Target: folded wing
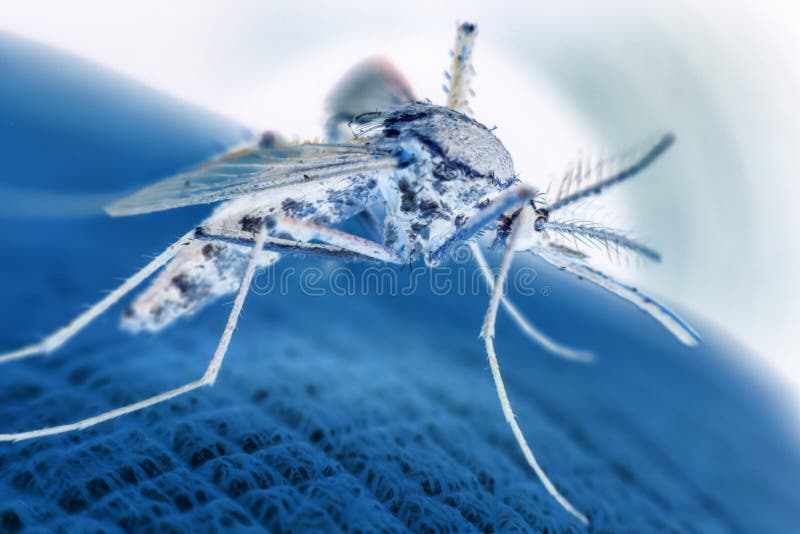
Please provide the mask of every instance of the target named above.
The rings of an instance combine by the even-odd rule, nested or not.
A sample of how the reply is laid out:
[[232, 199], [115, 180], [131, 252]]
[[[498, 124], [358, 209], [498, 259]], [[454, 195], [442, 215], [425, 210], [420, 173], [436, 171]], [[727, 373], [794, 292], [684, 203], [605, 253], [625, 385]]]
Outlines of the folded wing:
[[263, 148], [256, 146], [232, 152], [189, 171], [179, 173], [144, 188], [107, 206], [105, 210], [110, 216], [124, 216], [141, 214], [193, 205], [212, 203], [270, 189], [276, 189], [304, 182], [320, 181], [395, 167], [398, 161], [389, 152], [364, 143], [336, 144], [313, 144], [309, 143], [279, 148]]

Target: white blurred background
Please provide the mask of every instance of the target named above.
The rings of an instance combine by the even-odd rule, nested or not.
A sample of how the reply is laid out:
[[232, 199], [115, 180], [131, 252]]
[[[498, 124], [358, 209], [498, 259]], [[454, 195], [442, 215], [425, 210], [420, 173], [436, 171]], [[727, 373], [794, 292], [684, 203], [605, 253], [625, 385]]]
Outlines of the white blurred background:
[[0, 29], [73, 52], [153, 87], [241, 121], [256, 130], [275, 129], [304, 139], [321, 134], [323, 96], [347, 68], [365, 57], [378, 54], [391, 58], [405, 73], [420, 97], [443, 102], [442, 84], [457, 19], [479, 23], [474, 107], [478, 119], [493, 127], [514, 156], [517, 170], [524, 179], [545, 188], [580, 154], [610, 153], [666, 128], [677, 133], [678, 146], [647, 175], [621, 188], [612, 206], [618, 217], [665, 254], [662, 265], [635, 267], [626, 277], [716, 324], [749, 349], [798, 408], [800, 404], [800, 282], [799, 208], [800, 179], [796, 174], [795, 156], [800, 148], [800, 3], [782, 1], [709, 0], [485, 3], [393, 2], [295, 2], [273, 6], [261, 1], [189, 2], [74, 0], [68, 3], [3, 0], [0, 4]]

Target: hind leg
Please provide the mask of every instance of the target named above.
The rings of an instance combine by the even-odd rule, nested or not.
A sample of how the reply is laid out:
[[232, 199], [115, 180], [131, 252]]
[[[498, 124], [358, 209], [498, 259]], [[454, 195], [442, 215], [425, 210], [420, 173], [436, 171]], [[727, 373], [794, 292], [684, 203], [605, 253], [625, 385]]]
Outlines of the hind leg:
[[101, 300], [67, 324], [49, 335], [39, 342], [8, 352], [0, 354], [0, 364], [32, 356], [50, 353], [59, 348], [96, 318], [107, 310], [175, 256], [183, 246], [187, 245], [193, 238], [194, 231], [186, 234], [166, 249], [143, 268], [130, 277], [118, 287]]
[[262, 228], [255, 238], [254, 245], [250, 253], [247, 266], [226, 325], [213, 356], [205, 372], [201, 378], [173, 389], [132, 404], [104, 412], [95, 416], [72, 423], [23, 432], [4, 434], [0, 434], [0, 442], [18, 441], [63, 433], [90, 427], [163, 402], [204, 386], [213, 385], [217, 377], [234, 331], [247, 293], [254, 274], [260, 252], [263, 246], [266, 231]]

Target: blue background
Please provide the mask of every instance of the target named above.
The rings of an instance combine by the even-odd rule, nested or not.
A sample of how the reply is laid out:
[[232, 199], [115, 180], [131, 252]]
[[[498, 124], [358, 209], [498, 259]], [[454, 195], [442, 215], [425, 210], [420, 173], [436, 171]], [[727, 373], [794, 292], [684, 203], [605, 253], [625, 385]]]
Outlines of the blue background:
[[[552, 501], [526, 465], [500, 412], [478, 333], [488, 299], [484, 296], [439, 297], [422, 288], [414, 296], [306, 296], [295, 283], [289, 295], [250, 296], [217, 385], [154, 408], [78, 433], [17, 444], [0, 444], [0, 531], [82, 531], [154, 530], [163, 531], [416, 531], [573, 532], [583, 528]], [[767, 386], [738, 362], [739, 352], [698, 318], [691, 318], [707, 340], [699, 349], [687, 350], [638, 310], [590, 286], [537, 263], [540, 287], [552, 287], [552, 296], [516, 297], [524, 311], [555, 338], [596, 351], [600, 362], [589, 366], [555, 360], [521, 335], [501, 311], [496, 345], [512, 401], [522, 427], [546, 471], [571, 501], [591, 517], [594, 532], [794, 532], [800, 521], [800, 457]], [[247, 137], [248, 133], [235, 124], [48, 49], [0, 35], [0, 186], [56, 193], [121, 193], [200, 161]], [[37, 339], [72, 317], [204, 217], [208, 206], [131, 218], [59, 217], [63, 208], [46, 201], [0, 222], [0, 347], [10, 349]], [[131, 336], [117, 331], [118, 306], [56, 354], [0, 366], [0, 432], [26, 430], [85, 417], [200, 377], [227, 317], [229, 299], [155, 336]], [[278, 271], [309, 264], [300, 259], [279, 262]], [[6, 213], [21, 202], [6, 194]]]

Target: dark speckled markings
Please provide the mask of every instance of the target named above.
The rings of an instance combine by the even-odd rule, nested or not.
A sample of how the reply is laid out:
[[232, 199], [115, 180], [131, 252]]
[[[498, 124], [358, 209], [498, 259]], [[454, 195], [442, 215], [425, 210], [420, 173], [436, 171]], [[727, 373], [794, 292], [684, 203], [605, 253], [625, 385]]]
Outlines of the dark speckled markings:
[[202, 251], [203, 256], [207, 260], [212, 260], [219, 257], [222, 253], [224, 249], [223, 245], [217, 243], [209, 242], [203, 246]]
[[248, 215], [241, 218], [239, 222], [242, 231], [254, 233], [258, 232], [262, 224], [262, 218]]
[[189, 276], [184, 273], [180, 273], [172, 278], [172, 285], [176, 287], [183, 296], [188, 296], [197, 287], [196, 283], [189, 278]]
[[294, 218], [305, 218], [316, 212], [314, 204], [305, 201], [301, 199], [285, 198], [281, 204], [281, 209], [284, 215]]
[[407, 178], [403, 178], [398, 181], [398, 188], [401, 194], [401, 199], [400, 210], [407, 212], [415, 212], [418, 207], [417, 196], [417, 192], [416, 192]]
[[449, 242], [447, 237], [463, 226], [464, 222], [506, 189], [518, 183], [510, 156], [502, 144], [489, 129], [462, 113], [443, 107], [418, 102], [381, 112], [366, 113], [353, 119], [355, 137], [397, 155], [399, 165], [391, 180], [382, 186], [382, 192], [394, 190], [395, 194], [385, 199], [388, 214], [384, 223], [384, 242], [411, 256], [419, 254], [428, 262], [433, 257], [430, 252]]

